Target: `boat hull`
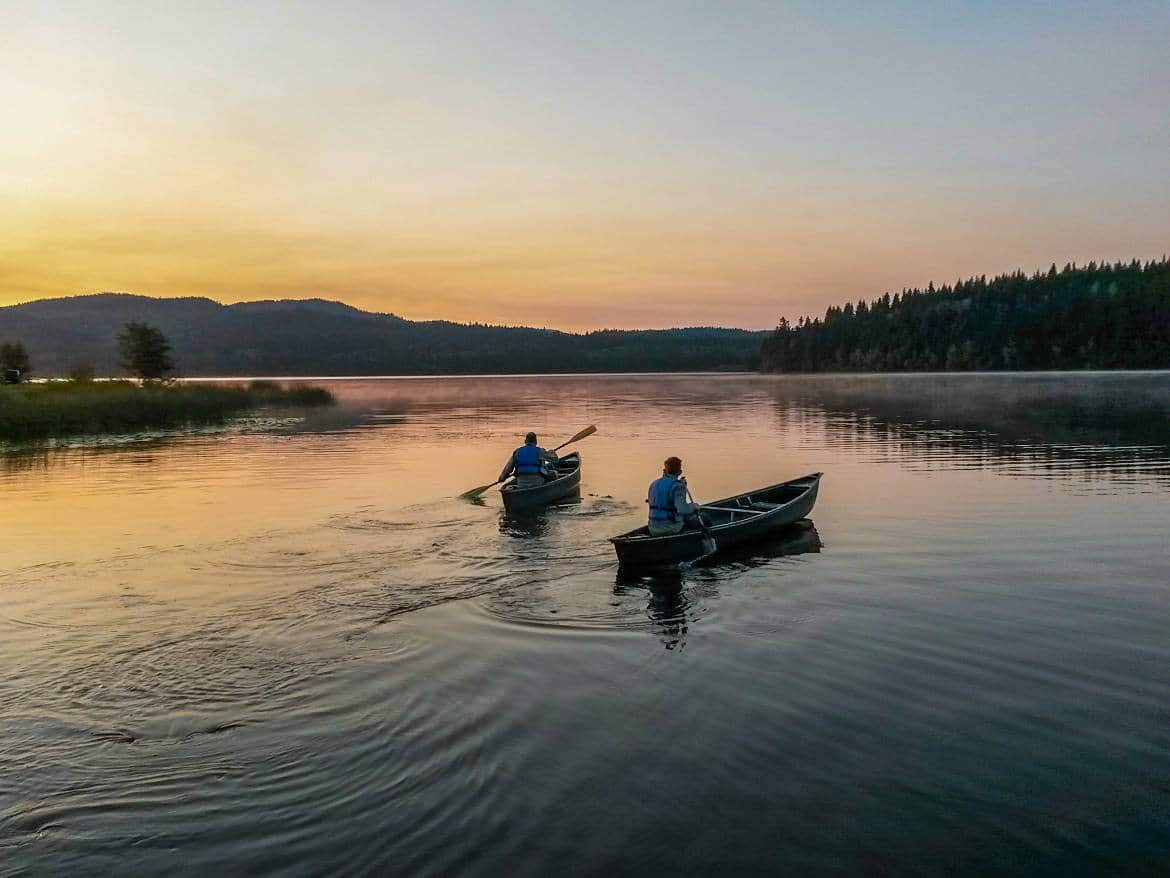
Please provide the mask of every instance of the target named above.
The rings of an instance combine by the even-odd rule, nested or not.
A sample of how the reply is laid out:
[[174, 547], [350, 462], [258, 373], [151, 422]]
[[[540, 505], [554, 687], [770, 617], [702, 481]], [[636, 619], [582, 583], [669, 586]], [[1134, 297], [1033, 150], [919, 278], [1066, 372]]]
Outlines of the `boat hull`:
[[[509, 514], [534, 511], [575, 495], [579, 491], [581, 475], [581, 463], [579, 455], [575, 453], [561, 459], [558, 469], [564, 474], [539, 486], [522, 488], [509, 484], [500, 491], [505, 509]], [[571, 469], [563, 466], [567, 463], [572, 464]]]
[[[660, 567], [694, 562], [775, 532], [808, 516], [816, 503], [821, 475], [818, 473], [732, 497], [703, 506], [704, 518], [713, 519], [708, 531], [688, 530], [678, 534], [655, 537], [644, 527], [610, 539], [613, 544], [620, 564], [624, 567]], [[782, 498], [785, 502], [771, 503], [768, 498]]]

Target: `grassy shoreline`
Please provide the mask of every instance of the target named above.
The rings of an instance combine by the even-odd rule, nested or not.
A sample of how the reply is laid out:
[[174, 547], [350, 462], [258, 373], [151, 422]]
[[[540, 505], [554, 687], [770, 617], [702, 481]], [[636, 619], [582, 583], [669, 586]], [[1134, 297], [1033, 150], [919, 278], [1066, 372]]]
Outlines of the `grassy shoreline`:
[[60, 437], [128, 434], [147, 430], [174, 429], [220, 425], [251, 410], [268, 407], [312, 407], [334, 404], [332, 393], [323, 388], [301, 385], [285, 387], [272, 382], [257, 381], [245, 386], [171, 384], [164, 386], [142, 386], [126, 381], [107, 382], [56, 382], [0, 386], [0, 442], [21, 442]]

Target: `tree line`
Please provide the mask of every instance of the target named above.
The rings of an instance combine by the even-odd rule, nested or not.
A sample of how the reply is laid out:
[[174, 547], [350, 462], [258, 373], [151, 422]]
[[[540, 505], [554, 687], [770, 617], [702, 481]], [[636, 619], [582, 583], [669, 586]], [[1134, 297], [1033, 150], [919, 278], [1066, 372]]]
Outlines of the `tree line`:
[[1028, 275], [1021, 271], [989, 278], [982, 276], [939, 287], [916, 288], [828, 308], [823, 318], [800, 318], [794, 325], [783, 318], [761, 349], [761, 370], [773, 372], [1034, 370], [1046, 369], [1133, 369], [1170, 367], [1170, 259], [1160, 261], [1072, 264]]

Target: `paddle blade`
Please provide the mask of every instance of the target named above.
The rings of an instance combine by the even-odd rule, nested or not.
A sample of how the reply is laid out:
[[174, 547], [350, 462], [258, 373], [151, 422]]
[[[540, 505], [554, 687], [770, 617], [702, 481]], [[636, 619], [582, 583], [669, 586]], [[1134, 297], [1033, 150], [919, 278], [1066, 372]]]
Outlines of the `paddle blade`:
[[595, 425], [590, 425], [572, 437], [567, 444], [579, 441], [597, 432], [597, 429]]
[[463, 499], [474, 499], [479, 497], [488, 490], [498, 484], [498, 481], [469, 490], [458, 496]]
[[562, 448], [581, 440], [597, 432], [596, 426], [590, 425], [579, 432], [565, 442], [558, 446], [554, 451], [558, 451]]

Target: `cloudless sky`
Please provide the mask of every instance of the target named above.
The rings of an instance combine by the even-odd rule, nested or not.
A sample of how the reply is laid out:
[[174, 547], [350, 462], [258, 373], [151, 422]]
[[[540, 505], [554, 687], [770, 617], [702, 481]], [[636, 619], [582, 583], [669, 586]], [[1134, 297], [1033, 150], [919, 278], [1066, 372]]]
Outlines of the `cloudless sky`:
[[101, 291], [207, 296], [220, 300], [319, 296], [405, 316], [580, 328], [711, 324], [761, 327], [888, 290], [1058, 262], [1159, 257], [1170, 248], [1170, 2], [1124, 3], [384, 2], [2, 2], [0, 6], [0, 303]]

